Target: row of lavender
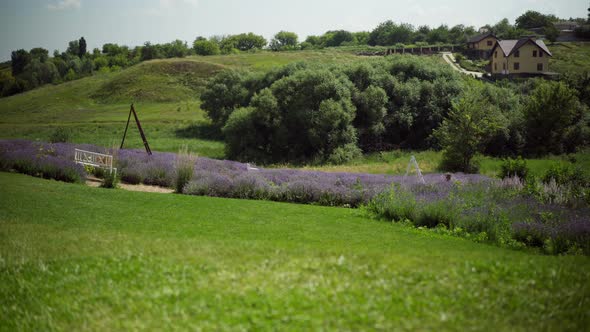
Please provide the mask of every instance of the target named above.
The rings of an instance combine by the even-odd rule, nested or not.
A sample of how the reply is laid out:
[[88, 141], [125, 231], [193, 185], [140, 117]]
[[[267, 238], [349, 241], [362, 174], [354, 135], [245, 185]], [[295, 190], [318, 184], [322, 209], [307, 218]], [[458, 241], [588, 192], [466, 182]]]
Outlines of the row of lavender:
[[[442, 224], [456, 232], [462, 231], [480, 236], [490, 241], [503, 244], [507, 241], [515, 241], [531, 246], [560, 245], [558, 249], [549, 252], [563, 252], [572, 247], [581, 248], [585, 253], [590, 253], [590, 229], [589, 210], [569, 209], [556, 204], [546, 204], [528, 196], [522, 196], [517, 184], [492, 179], [478, 175], [454, 174], [451, 182], [438, 173], [425, 175], [426, 185], [418, 185], [415, 177], [411, 177], [342, 173], [327, 173], [286, 169], [253, 169], [246, 164], [230, 161], [223, 161], [206, 158], [190, 158], [190, 181], [181, 184], [177, 191], [187, 194], [236, 198], [261, 199], [300, 203], [312, 203], [331, 206], [355, 206], [366, 205], [374, 210], [378, 216], [397, 220], [409, 219], [417, 226], [433, 227]], [[73, 162], [75, 148], [105, 153], [110, 153], [107, 149], [90, 145], [76, 145], [64, 143], [50, 144], [20, 140], [0, 141], [0, 169], [11, 169], [27, 174], [71, 182], [81, 182], [85, 177], [85, 169]], [[151, 157], [139, 150], [115, 150], [117, 165], [122, 181], [129, 183], [141, 183], [174, 188], [179, 177], [179, 162], [184, 156], [172, 153], [155, 153]], [[403, 184], [403, 188], [391, 189], [398, 184]], [[497, 214], [503, 210], [511, 213]]]
[[[387, 189], [394, 183], [414, 184], [418, 180], [414, 176], [407, 177], [350, 173], [328, 173], [287, 169], [254, 169], [243, 163], [217, 160], [199, 157], [194, 159], [191, 181], [178, 191], [188, 194], [241, 198], [264, 199], [301, 203], [318, 203], [324, 205], [349, 206], [354, 207], [367, 202], [377, 194]], [[103, 153], [109, 153], [108, 149], [91, 145], [62, 143], [51, 144], [21, 140], [0, 141], [0, 164], [3, 169], [14, 169], [23, 173], [45, 177], [51, 177], [43, 165], [50, 165], [70, 176], [62, 176], [55, 179], [71, 182], [80, 182], [85, 178], [84, 168], [74, 163], [74, 149], [78, 148]], [[156, 152], [150, 156], [140, 150], [115, 150], [116, 162], [122, 181], [131, 184], [141, 183], [173, 188], [177, 175], [179, 154]], [[489, 179], [483, 176], [458, 174], [452, 179], [464, 183], [477, 183]], [[430, 174], [425, 176], [425, 181], [431, 185], [448, 182], [442, 175]]]

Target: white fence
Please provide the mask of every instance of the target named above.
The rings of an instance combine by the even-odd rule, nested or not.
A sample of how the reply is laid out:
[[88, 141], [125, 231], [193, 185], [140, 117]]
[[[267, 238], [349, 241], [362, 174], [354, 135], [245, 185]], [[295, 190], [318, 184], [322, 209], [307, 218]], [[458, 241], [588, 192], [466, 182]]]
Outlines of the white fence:
[[75, 155], [74, 159], [77, 164], [87, 165], [95, 167], [99, 167], [107, 169], [112, 173], [114, 171], [116, 176], [117, 169], [113, 167], [113, 155], [104, 154], [88, 151], [77, 149], [75, 149]]

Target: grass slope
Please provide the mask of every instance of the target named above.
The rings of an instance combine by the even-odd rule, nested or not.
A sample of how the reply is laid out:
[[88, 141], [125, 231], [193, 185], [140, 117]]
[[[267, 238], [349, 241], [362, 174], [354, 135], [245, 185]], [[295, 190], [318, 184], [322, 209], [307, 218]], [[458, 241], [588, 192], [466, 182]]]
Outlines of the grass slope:
[[561, 74], [568, 73], [568, 72], [579, 73], [585, 71], [590, 71], [590, 42], [574, 42], [570, 43], [556, 43], [548, 46], [553, 55], [549, 61], [549, 67], [550, 71], [557, 72]]
[[[200, 108], [199, 96], [209, 78], [217, 72], [226, 68], [237, 68], [255, 70], [262, 70], [289, 63], [304, 60], [324, 62], [346, 62], [356, 58], [352, 53], [335, 50], [316, 51], [286, 52], [262, 52], [234, 55], [205, 57], [197, 56], [185, 58], [147, 61], [115, 73], [100, 74], [59, 85], [50, 85], [21, 94], [0, 99], [0, 138], [23, 138], [47, 141], [58, 126], [68, 128], [72, 134], [71, 141], [78, 143], [92, 143], [105, 146], [120, 143], [130, 105], [134, 101], [152, 150], [177, 151], [183, 145], [205, 157], [223, 158], [224, 144], [212, 138], [205, 114]], [[126, 147], [143, 148], [137, 129], [132, 125], [127, 141]]]
[[365, 218], [356, 210], [253, 201], [130, 192], [92, 188], [43, 180], [15, 174], [0, 173], [0, 326], [0, 330], [111, 330], [152, 329], [351, 330], [582, 330], [590, 324], [589, 258], [544, 256], [502, 249]]

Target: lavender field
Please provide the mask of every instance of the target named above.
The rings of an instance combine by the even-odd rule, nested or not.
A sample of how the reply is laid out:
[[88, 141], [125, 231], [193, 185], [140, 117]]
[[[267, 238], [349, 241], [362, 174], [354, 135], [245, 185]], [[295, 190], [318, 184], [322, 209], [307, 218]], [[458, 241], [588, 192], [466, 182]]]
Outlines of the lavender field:
[[575, 195], [579, 190], [554, 183], [526, 185], [519, 178], [496, 179], [474, 174], [452, 174], [449, 181], [446, 174], [424, 174], [424, 184], [415, 176], [395, 176], [354, 173], [329, 173], [288, 169], [256, 168], [236, 161], [218, 160], [181, 154], [155, 152], [151, 157], [141, 150], [110, 150], [92, 145], [60, 143], [51, 144], [21, 140], [0, 141], [0, 170], [12, 170], [30, 175], [70, 182], [84, 182], [87, 170], [74, 163], [74, 148], [114, 154], [121, 181], [132, 184], [140, 183], [172, 188], [183, 194], [233, 198], [266, 200], [345, 207], [358, 207], [374, 217], [391, 221], [409, 222], [418, 227], [431, 228], [436, 231], [469, 238], [479, 242], [492, 242], [502, 246], [517, 248], [536, 247], [550, 253], [590, 253], [590, 210], [585, 196]]

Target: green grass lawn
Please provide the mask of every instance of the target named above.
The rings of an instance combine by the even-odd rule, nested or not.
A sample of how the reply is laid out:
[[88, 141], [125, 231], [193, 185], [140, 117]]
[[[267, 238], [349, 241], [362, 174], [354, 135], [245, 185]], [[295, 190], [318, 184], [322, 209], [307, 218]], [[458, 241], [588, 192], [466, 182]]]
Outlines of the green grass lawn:
[[513, 251], [367, 218], [357, 210], [254, 201], [108, 190], [44, 180], [16, 174], [0, 172], [0, 330], [172, 330], [176, 329], [325, 330], [585, 330], [590, 323], [590, 258], [580, 256], [543, 256], [528, 252]]
[[[438, 166], [442, 157], [442, 153], [435, 151], [418, 151], [397, 150], [384, 152], [367, 154], [357, 159], [342, 165], [308, 166], [302, 168], [330, 172], [342, 172], [365, 173], [398, 175], [406, 173], [411, 156], [415, 156], [420, 168], [423, 173], [433, 173], [440, 172]], [[586, 150], [569, 156], [548, 156], [541, 158], [531, 158], [526, 161], [531, 173], [537, 176], [541, 176], [550, 168], [554, 165], [561, 164], [572, 164], [580, 168], [590, 176], [590, 151]], [[488, 156], [480, 156], [476, 158], [480, 165], [480, 173], [486, 175], [493, 177], [497, 176], [501, 168], [502, 159]], [[284, 165], [278, 165], [277, 167], [286, 166]], [[415, 171], [412, 167], [411, 172]]]
[[559, 43], [551, 44], [548, 46], [553, 55], [549, 61], [549, 70], [553, 72], [563, 73], [572, 72], [579, 73], [585, 71], [590, 71], [590, 42], [569, 42], [565, 43]]

